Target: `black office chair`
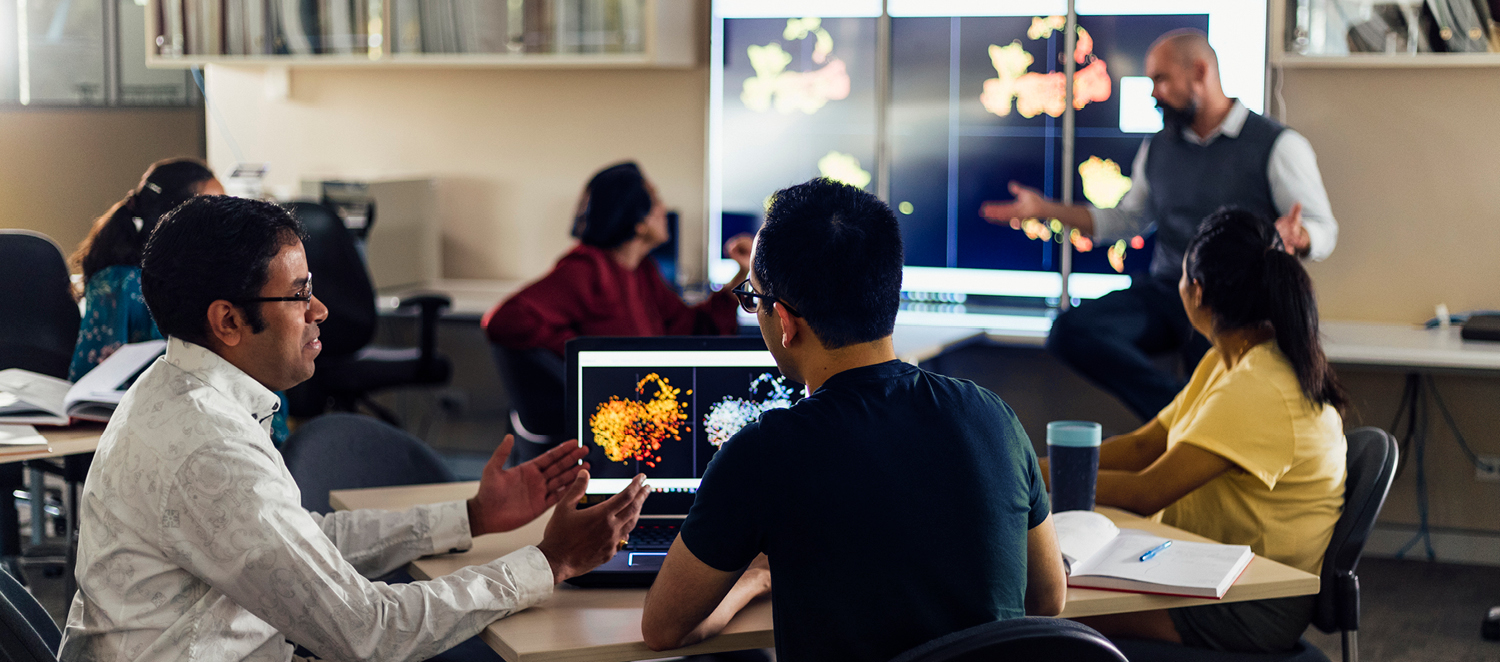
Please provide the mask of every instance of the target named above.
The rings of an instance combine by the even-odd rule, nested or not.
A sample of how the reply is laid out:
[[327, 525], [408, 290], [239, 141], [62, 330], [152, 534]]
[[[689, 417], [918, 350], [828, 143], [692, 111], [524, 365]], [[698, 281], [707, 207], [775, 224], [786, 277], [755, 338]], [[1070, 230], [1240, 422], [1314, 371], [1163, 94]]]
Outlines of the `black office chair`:
[[[18, 368], [66, 379], [80, 325], [80, 311], [74, 298], [66, 260], [60, 248], [48, 236], [24, 230], [0, 230], [0, 321], [0, 369]], [[19, 525], [14, 494], [23, 485], [23, 465], [18, 463], [0, 464], [0, 555], [9, 561], [20, 555]], [[81, 480], [87, 469], [87, 457], [79, 456], [60, 468], [47, 461], [27, 465]], [[33, 498], [41, 498], [40, 490], [34, 490]]]
[[[1343, 662], [1358, 662], [1357, 632], [1359, 627], [1360, 591], [1355, 568], [1393, 481], [1399, 457], [1395, 439], [1376, 427], [1363, 427], [1347, 433], [1347, 471], [1344, 509], [1337, 522], [1321, 570], [1321, 587], [1315, 602], [1313, 625], [1325, 633], [1341, 632]], [[1201, 661], [1214, 662], [1328, 662], [1328, 658], [1304, 639], [1290, 652], [1274, 654], [1219, 653], [1158, 642], [1120, 640], [1115, 643], [1133, 662], [1156, 662]]]
[[1039, 617], [1025, 617], [987, 623], [943, 636], [909, 650], [894, 658], [891, 662], [991, 662], [995, 660], [1022, 662], [1030, 660], [1067, 660], [1071, 662], [1129, 662], [1110, 641], [1088, 626], [1062, 619]]
[[356, 248], [354, 238], [333, 211], [319, 204], [299, 202], [287, 206], [301, 221], [308, 236], [304, 244], [317, 298], [330, 310], [327, 320], [319, 326], [323, 346], [313, 378], [288, 391], [289, 415], [300, 418], [316, 416], [331, 408], [337, 411], [354, 412], [361, 405], [392, 425], [401, 425], [395, 414], [372, 400], [369, 395], [384, 389], [406, 386], [436, 386], [448, 383], [452, 370], [450, 361], [436, 351], [437, 322], [442, 310], [452, 305], [450, 298], [439, 294], [420, 294], [401, 299], [396, 310], [418, 309], [420, 326], [419, 346], [414, 348], [368, 347], [375, 334], [377, 319], [375, 293], [366, 266]]
[[333, 510], [329, 502], [329, 491], [334, 490], [448, 482], [457, 480], [438, 455], [421, 440], [403, 431], [373, 418], [352, 414], [336, 413], [321, 416], [300, 426], [287, 440], [282, 451], [288, 470], [298, 485], [302, 506], [310, 511], [327, 514]]
[[61, 633], [46, 611], [27, 590], [8, 573], [0, 569], [0, 662], [55, 662], [61, 639]]
[[491, 344], [492, 352], [511, 405], [509, 429], [516, 441], [508, 464], [513, 466], [531, 459], [550, 449], [563, 440], [565, 424], [565, 367], [563, 359], [547, 349], [514, 350]]

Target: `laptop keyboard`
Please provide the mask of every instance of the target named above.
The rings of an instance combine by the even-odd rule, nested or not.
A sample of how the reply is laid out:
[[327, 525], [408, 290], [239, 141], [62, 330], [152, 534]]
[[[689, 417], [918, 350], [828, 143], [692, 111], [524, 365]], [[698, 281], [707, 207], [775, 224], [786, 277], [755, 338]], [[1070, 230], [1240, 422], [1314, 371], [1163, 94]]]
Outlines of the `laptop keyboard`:
[[629, 535], [629, 542], [625, 549], [629, 550], [659, 550], [664, 551], [670, 548], [680, 529], [680, 520], [653, 520], [639, 522]]

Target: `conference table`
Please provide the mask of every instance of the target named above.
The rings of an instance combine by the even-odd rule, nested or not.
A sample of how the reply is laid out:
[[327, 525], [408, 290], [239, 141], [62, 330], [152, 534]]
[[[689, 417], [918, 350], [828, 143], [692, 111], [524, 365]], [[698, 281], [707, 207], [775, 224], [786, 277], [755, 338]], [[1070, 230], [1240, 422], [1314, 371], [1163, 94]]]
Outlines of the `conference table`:
[[[740, 612], [718, 636], [672, 652], [652, 651], [643, 643], [640, 626], [646, 589], [582, 589], [563, 584], [542, 604], [490, 624], [480, 637], [509, 662], [621, 662], [775, 646], [769, 600], [756, 601]], [[1314, 594], [1320, 589], [1318, 576], [1257, 556], [1222, 600], [1070, 588], [1063, 617], [1076, 617]], [[480, 536], [467, 552], [426, 557], [413, 562], [407, 569], [415, 579], [437, 578], [470, 565], [482, 564], [539, 541], [551, 512], [513, 532]], [[332, 491], [329, 502], [339, 510], [368, 509], [400, 510], [415, 505], [467, 499], [475, 494], [478, 482], [455, 483]], [[1145, 530], [1151, 534], [1179, 540], [1208, 542], [1205, 538], [1116, 509], [1098, 509], [1120, 527]]]

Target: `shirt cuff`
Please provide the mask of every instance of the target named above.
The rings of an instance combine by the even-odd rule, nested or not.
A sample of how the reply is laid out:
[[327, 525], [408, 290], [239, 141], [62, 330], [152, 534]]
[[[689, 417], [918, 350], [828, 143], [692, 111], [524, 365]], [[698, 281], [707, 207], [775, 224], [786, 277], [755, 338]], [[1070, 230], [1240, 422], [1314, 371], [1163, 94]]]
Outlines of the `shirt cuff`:
[[430, 554], [443, 554], [460, 551], [466, 551], [472, 547], [472, 540], [466, 500], [415, 507], [427, 511], [431, 534], [431, 546]]
[[504, 556], [491, 563], [506, 568], [514, 576], [517, 593], [517, 610], [532, 606], [550, 597], [554, 590], [554, 577], [549, 563], [545, 555], [535, 546], [528, 546]]

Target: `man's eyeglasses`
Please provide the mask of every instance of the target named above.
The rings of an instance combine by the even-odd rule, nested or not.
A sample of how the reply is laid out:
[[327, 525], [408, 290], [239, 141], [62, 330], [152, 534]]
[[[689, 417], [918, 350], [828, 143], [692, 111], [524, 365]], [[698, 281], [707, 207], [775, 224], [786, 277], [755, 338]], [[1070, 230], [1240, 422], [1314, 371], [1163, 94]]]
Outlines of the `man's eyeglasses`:
[[310, 272], [304, 285], [295, 293], [291, 296], [285, 297], [260, 297], [241, 299], [237, 303], [285, 302], [290, 301], [301, 302], [309, 305], [313, 296], [312, 283], [312, 275]]
[[737, 298], [742, 309], [749, 313], [757, 313], [758, 307], [757, 298], [765, 300], [770, 303], [781, 303], [793, 317], [800, 317], [799, 313], [784, 301], [772, 295], [761, 294], [754, 291], [749, 278], [731, 291]]

